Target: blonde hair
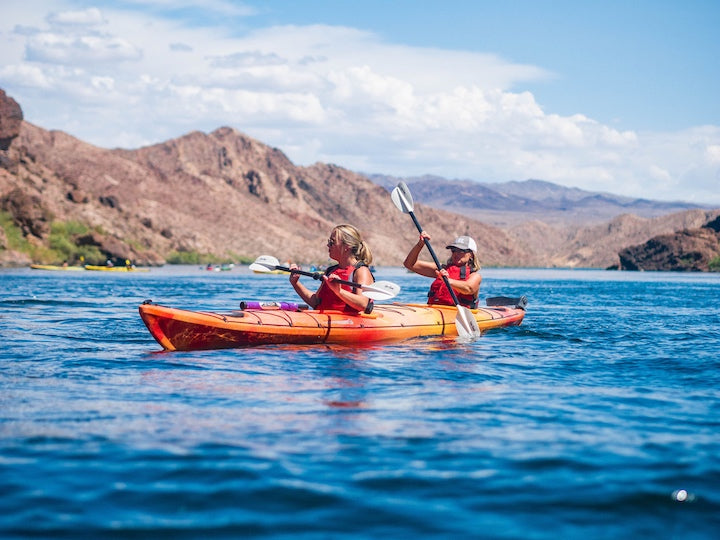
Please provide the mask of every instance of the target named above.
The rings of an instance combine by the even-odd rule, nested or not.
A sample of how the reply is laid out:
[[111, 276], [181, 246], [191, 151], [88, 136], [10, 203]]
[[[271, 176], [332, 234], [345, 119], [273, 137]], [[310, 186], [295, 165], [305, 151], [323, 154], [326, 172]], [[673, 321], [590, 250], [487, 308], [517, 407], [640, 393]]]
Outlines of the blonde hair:
[[357, 260], [366, 264], [370, 265], [373, 259], [371, 251], [368, 245], [362, 238], [360, 231], [355, 227], [349, 224], [343, 224], [335, 226], [331, 233], [331, 237], [342, 242], [342, 244], [348, 246]]

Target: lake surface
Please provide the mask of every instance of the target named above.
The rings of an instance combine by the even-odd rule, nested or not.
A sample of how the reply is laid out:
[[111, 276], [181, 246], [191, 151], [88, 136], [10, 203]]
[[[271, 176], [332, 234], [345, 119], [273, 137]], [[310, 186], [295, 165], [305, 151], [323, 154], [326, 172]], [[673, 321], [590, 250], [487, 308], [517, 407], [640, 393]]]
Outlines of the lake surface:
[[[720, 275], [553, 270], [485, 269], [480, 297], [528, 295], [529, 307], [523, 326], [490, 331], [470, 344], [437, 337], [381, 346], [277, 346], [202, 352], [163, 352], [143, 325], [136, 308], [146, 299], [178, 308], [232, 310], [243, 300], [297, 300], [285, 276], [254, 275], [243, 266], [226, 273], [188, 266], [153, 269], [148, 273], [54, 272], [23, 269], [0, 272], [0, 538], [496, 538], [500, 539], [601, 538], [717, 539], [720, 532]], [[397, 301], [424, 301], [429, 280], [392, 268], [379, 268], [375, 276], [403, 286]]]

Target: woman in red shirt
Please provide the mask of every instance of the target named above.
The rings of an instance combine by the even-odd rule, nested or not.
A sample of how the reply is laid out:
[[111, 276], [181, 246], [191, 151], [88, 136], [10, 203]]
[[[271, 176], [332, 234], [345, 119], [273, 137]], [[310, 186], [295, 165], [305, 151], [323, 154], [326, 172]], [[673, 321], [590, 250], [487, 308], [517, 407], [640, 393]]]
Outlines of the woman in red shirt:
[[[367, 313], [371, 313], [373, 305], [371, 300], [353, 287], [337, 283], [337, 279], [368, 285], [375, 281], [369, 268], [372, 261], [372, 253], [357, 228], [348, 224], [342, 224], [333, 228], [327, 243], [329, 257], [339, 263], [328, 268], [322, 278], [323, 282], [315, 292], [311, 291], [299, 281], [300, 274], [291, 273], [289, 280], [298, 295], [311, 307], [324, 310], [333, 309], [355, 312], [363, 311]], [[297, 268], [296, 264], [289, 267]]]
[[460, 304], [466, 307], [473, 308], [477, 307], [479, 288], [481, 283], [480, 266], [477, 260], [477, 246], [474, 240], [468, 236], [461, 236], [445, 247], [451, 250], [451, 255], [439, 271], [433, 262], [419, 261], [418, 257], [425, 244], [424, 239], [431, 239], [423, 230], [418, 241], [409, 252], [404, 262], [406, 268], [418, 274], [434, 279], [428, 294], [428, 304], [454, 305], [453, 299], [444, 282], [442, 276], [446, 276]]

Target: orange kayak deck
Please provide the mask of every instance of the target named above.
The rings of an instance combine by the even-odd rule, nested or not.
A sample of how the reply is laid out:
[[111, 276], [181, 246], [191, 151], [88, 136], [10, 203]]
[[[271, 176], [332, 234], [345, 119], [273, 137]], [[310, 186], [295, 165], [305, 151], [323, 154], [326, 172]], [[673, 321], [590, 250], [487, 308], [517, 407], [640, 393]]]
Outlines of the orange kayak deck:
[[[455, 320], [457, 309], [453, 306], [445, 306], [418, 304], [395, 304], [376, 305], [371, 314], [350, 314], [340, 311], [323, 310], [245, 309], [226, 313], [195, 311], [167, 307], [147, 301], [138, 307], [140, 315], [151, 334], [164, 349], [182, 351], [247, 347], [268, 344], [286, 344], [307, 345], [327, 343], [345, 344], [395, 341], [426, 336], [457, 335]], [[520, 325], [525, 315], [524, 305], [484, 307], [471, 310], [481, 331], [495, 328]]]

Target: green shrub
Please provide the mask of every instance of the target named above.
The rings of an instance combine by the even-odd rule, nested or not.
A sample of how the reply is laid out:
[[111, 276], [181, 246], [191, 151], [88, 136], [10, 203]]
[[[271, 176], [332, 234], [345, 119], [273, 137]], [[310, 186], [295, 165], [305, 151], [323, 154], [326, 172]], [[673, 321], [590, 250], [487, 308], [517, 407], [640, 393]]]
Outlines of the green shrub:
[[50, 237], [54, 236], [70, 237], [82, 235], [88, 233], [88, 227], [79, 222], [71, 221], [66, 222], [53, 222], [51, 225]]
[[81, 247], [76, 244], [77, 237], [87, 234], [89, 230], [87, 226], [79, 222], [73, 221], [66, 222], [54, 222], [51, 224], [48, 244], [51, 251], [54, 255], [51, 262], [64, 262], [75, 263], [79, 262], [90, 263], [95, 263], [104, 262], [104, 257], [96, 247], [83, 246]]
[[194, 251], [174, 251], [169, 254], [166, 259], [168, 264], [201, 264], [205, 263], [205, 259], [210, 255], [203, 255]]
[[0, 212], [0, 227], [2, 227], [6, 236], [9, 249], [29, 254], [32, 250], [32, 246], [25, 238], [22, 233], [21, 229], [14, 224], [12, 217], [8, 212]]
[[79, 246], [75, 254], [77, 261], [84, 263], [82, 264], [104, 265], [106, 261], [105, 255], [99, 250], [97, 246]]
[[200, 264], [204, 265], [209, 264], [220, 264], [232, 262], [242, 264], [248, 264], [254, 260], [231, 253], [224, 256], [220, 256], [210, 253], [201, 253], [194, 251], [173, 251], [167, 255], [166, 260], [167, 264]]
[[711, 259], [709, 263], [709, 267], [710, 271], [715, 272], [720, 272], [720, 256], [718, 256], [712, 259]]
[[65, 222], [51, 222], [47, 246], [36, 246], [27, 241], [19, 227], [14, 224], [11, 215], [6, 212], [0, 212], [0, 226], [5, 232], [9, 249], [27, 254], [35, 262], [50, 264], [60, 264], [65, 262], [72, 263], [104, 264], [105, 257], [96, 246], [77, 246], [76, 241], [77, 237], [88, 233], [88, 227], [81, 223], [73, 221]]
[[72, 259], [74, 254], [77, 250], [77, 246], [68, 238], [64, 236], [51, 235], [49, 241], [49, 246], [51, 250], [57, 253], [64, 260]]

